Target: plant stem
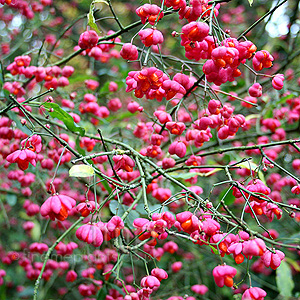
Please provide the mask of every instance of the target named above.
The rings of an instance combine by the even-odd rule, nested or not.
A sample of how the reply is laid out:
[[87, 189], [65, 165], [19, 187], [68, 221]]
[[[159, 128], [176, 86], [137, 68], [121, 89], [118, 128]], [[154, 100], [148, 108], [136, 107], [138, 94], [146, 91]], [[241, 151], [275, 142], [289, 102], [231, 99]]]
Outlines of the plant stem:
[[84, 218], [85, 217], [80, 217], [77, 221], [60, 236], [56, 241], [48, 250], [45, 256], [44, 262], [42, 268], [38, 277], [35, 283], [33, 298], [33, 300], [37, 300], [39, 286], [41, 281], [44, 270], [45, 270], [46, 264], [52, 252], [58, 243], [74, 229]]

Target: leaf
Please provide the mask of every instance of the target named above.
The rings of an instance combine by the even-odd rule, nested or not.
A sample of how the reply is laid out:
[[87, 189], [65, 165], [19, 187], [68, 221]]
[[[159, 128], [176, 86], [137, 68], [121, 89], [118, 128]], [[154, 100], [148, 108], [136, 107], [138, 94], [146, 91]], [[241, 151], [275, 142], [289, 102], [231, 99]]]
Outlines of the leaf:
[[287, 95], [283, 97], [281, 97], [277, 103], [278, 104], [282, 104], [286, 103], [287, 100], [297, 97], [293, 94], [288, 94], [290, 95]]
[[115, 284], [108, 282], [107, 285], [108, 285], [110, 289], [114, 289], [118, 291], [121, 295], [125, 296], [125, 294], [123, 290], [118, 286]]
[[138, 203], [135, 208], [136, 211], [141, 215], [147, 215], [147, 214], [145, 210], [144, 205], [142, 203]]
[[248, 121], [252, 119], [256, 119], [261, 117], [261, 115], [259, 114], [249, 114], [251, 115], [247, 115], [245, 118], [246, 121]]
[[33, 220], [33, 217], [28, 216], [26, 212], [25, 211], [21, 211], [19, 212], [19, 216], [21, 219], [28, 220]]
[[70, 170], [69, 171], [69, 176], [72, 177], [89, 177], [94, 175], [94, 170], [91, 166], [83, 164], [78, 164], [80, 165], [76, 165], [72, 166]]
[[300, 267], [297, 262], [297, 261], [294, 260], [288, 257], [285, 257], [286, 262], [287, 262], [298, 272], [300, 272]]
[[178, 179], [185, 179], [183, 180], [189, 179], [200, 174], [201, 173], [192, 172], [188, 172], [186, 173], [172, 173], [170, 174], [173, 178]]
[[111, 212], [115, 215], [121, 216], [125, 211], [122, 206], [118, 201], [114, 200], [110, 201], [109, 207]]
[[80, 146], [80, 140], [78, 135], [75, 142], [76, 144], [76, 149], [78, 152], [79, 153], [83, 156], [84, 156], [86, 155], [85, 150], [81, 147]]
[[[112, 200], [109, 205], [110, 211], [115, 215], [122, 217], [122, 216], [127, 209], [117, 201], [116, 200]], [[135, 219], [140, 217], [139, 213], [137, 211], [133, 210], [131, 210], [127, 216], [124, 221], [129, 228], [133, 229], [133, 222]]]
[[18, 292], [18, 297], [23, 298], [29, 298], [29, 297], [33, 296], [34, 292], [34, 288], [32, 287], [26, 287], [25, 289], [20, 292]]
[[[252, 171], [259, 170], [259, 169], [258, 165], [254, 163], [251, 161], [245, 161], [247, 162], [243, 162], [236, 165], [237, 166], [241, 166], [239, 167], [245, 168]], [[258, 172], [259, 178], [264, 184], [266, 184], [265, 178], [263, 172], [261, 171]]]
[[130, 229], [134, 229], [133, 223], [135, 219], [139, 218], [140, 216], [138, 212], [134, 210], [131, 210], [127, 216], [125, 220], [125, 222]]
[[230, 189], [226, 189], [222, 191], [219, 198], [220, 200], [224, 200], [224, 201], [226, 205], [230, 205], [235, 202], [235, 197], [233, 195], [232, 191], [227, 191]]
[[[111, 93], [109, 90], [109, 86], [110, 82], [109, 80], [105, 82], [102, 86], [99, 91], [99, 95], [100, 95], [104, 94], [103, 95]], [[120, 80], [114, 80], [114, 82], [118, 85], [118, 89], [122, 88], [124, 85], [124, 81]], [[105, 75], [107, 75], [107, 72], [105, 72]]]
[[108, 293], [106, 285], [104, 285], [100, 290], [97, 296], [97, 300], [105, 300], [106, 297]]
[[90, 28], [94, 30], [99, 34], [101, 33], [98, 28], [95, 22], [95, 19], [93, 14], [93, 10], [94, 6], [92, 4], [89, 12], [87, 16], [88, 20], [88, 24], [86, 25], [90, 26]]
[[94, 16], [93, 11], [95, 7], [95, 3], [103, 3], [107, 5], [109, 3], [104, 0], [95, 0], [91, 3], [89, 13], [87, 15], [88, 23], [87, 25], [94, 30], [99, 34], [101, 34], [101, 32], [98, 28], [97, 24], [96, 24]]
[[7, 113], [6, 111], [7, 116], [12, 120], [15, 122], [17, 129], [18, 127], [21, 131], [29, 136], [32, 133], [30, 129], [25, 126], [22, 125], [20, 121], [20, 119], [17, 114], [12, 111], [8, 111]]
[[273, 110], [269, 110], [264, 114], [264, 118], [267, 119], [268, 118], [272, 118], [273, 116]]
[[246, 162], [242, 162], [238, 164], [235, 165], [237, 166], [248, 169], [248, 170], [252, 169], [250, 170], [254, 171], [258, 169], [258, 165], [250, 161], [244, 161]]
[[11, 205], [9, 206], [14, 206], [17, 202], [17, 196], [13, 194], [7, 194], [6, 196], [6, 200], [7, 204]]
[[[157, 212], [155, 213], [162, 212], [170, 212], [168, 207], [166, 206], [162, 207], [162, 205], [160, 204], [150, 204], [148, 205], [151, 212], [152, 213]], [[147, 216], [147, 212], [145, 210], [144, 205], [143, 203], [139, 203], [135, 208], [135, 210], [138, 214], [142, 215]]]
[[[162, 205], [160, 204], [150, 204], [148, 205], [151, 212], [151, 213], [154, 212], [158, 213], [162, 207]], [[167, 211], [169, 211], [168, 207], [166, 205], [164, 208], [164, 212]], [[144, 214], [146, 214], [145, 209], [144, 210]], [[143, 206], [144, 208], [144, 205]]]
[[282, 261], [279, 267], [279, 268], [276, 269], [276, 281], [277, 287], [279, 291], [280, 295], [281, 295], [285, 297], [291, 297], [292, 295], [292, 291], [294, 287], [294, 283], [292, 277], [291, 269], [287, 262], [283, 261]]
[[105, 180], [101, 182], [103, 186], [108, 193], [111, 193], [112, 189], [109, 185], [107, 181], [105, 181]]
[[205, 177], [207, 177], [211, 175], [220, 171], [222, 170], [220, 169], [215, 168], [215, 169], [212, 170], [208, 172], [204, 173], [200, 173], [200, 174], [204, 174]]
[[72, 84], [77, 83], [81, 83], [85, 81], [86, 80], [92, 79], [97, 81], [98, 78], [96, 76], [92, 76], [87, 74], [79, 74], [81, 73], [77, 74], [77, 73], [73, 75], [69, 78], [69, 83]]
[[35, 225], [34, 226], [32, 230], [31, 231], [31, 236], [33, 240], [34, 241], [38, 241], [40, 239], [41, 233], [41, 227], [39, 222], [35, 221], [33, 221]]
[[248, 1], [250, 5], [251, 7], [253, 3], [253, 0], [248, 0]]
[[93, 3], [94, 4], [101, 3], [105, 3], [103, 4], [109, 5], [109, 3], [107, 1], [103, 0], [94, 0]]
[[209, 246], [213, 252], [214, 254], [219, 255], [219, 253], [218, 249], [217, 249], [213, 246], [209, 245]]
[[173, 173], [169, 174], [174, 178], [179, 179], [185, 179], [183, 180], [189, 179], [195, 176], [207, 177], [215, 173], [220, 171], [222, 169], [216, 169], [218, 168], [213, 169], [212, 167], [212, 170], [206, 173], [197, 172], [179, 173]]
[[96, 173], [96, 175], [101, 181], [101, 183], [107, 192], [110, 193], [112, 192], [112, 189], [106, 180], [104, 179], [103, 178], [101, 175]]
[[2, 87], [5, 81], [5, 75], [3, 65], [1, 60], [0, 62], [0, 87], [2, 90]]
[[[107, 118], [106, 119], [107, 122], [118, 121], [122, 121], [124, 119], [130, 118], [134, 115], [130, 112], [126, 112], [119, 114], [117, 119], [115, 115], [112, 115]], [[128, 125], [127, 122], [126, 125]]]
[[62, 121], [66, 126], [69, 130], [75, 133], [77, 132], [78, 133], [82, 136], [85, 134], [85, 130], [81, 127], [77, 126], [72, 117], [72, 116], [62, 109], [61, 109], [59, 105], [55, 103], [51, 103], [47, 102], [43, 104], [44, 107], [49, 109], [51, 108], [54, 110], [51, 112], [49, 112], [50, 116], [54, 118], [56, 118]]
[[298, 232], [294, 234], [287, 239], [292, 240], [294, 240], [294, 242], [298, 242], [300, 239], [300, 232]]

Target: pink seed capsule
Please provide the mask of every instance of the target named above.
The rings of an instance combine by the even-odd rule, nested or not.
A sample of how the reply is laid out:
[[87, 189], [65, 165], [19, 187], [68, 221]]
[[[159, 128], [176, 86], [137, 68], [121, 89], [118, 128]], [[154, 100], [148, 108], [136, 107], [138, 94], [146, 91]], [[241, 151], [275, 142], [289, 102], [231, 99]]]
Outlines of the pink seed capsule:
[[262, 95], [262, 86], [258, 83], [254, 83], [249, 89], [248, 91], [250, 96], [255, 97], [261, 97]]
[[280, 90], [283, 88], [284, 75], [282, 74], [277, 74], [272, 80], [272, 86], [275, 88], [273, 89]]
[[95, 31], [91, 30], [90, 31], [86, 31], [80, 35], [79, 41], [78, 44], [81, 49], [88, 49], [92, 48], [96, 46], [99, 38], [97, 33]]

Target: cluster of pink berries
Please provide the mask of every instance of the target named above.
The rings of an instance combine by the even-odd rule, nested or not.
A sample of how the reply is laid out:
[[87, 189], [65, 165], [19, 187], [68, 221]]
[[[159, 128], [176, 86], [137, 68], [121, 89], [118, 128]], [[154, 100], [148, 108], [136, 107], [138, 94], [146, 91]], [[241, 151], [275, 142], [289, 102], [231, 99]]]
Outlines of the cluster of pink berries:
[[103, 242], [103, 240], [109, 241], [110, 239], [118, 237], [120, 235], [120, 231], [124, 228], [124, 223], [121, 218], [117, 216], [113, 216], [107, 223], [100, 222], [96, 223], [88, 224], [83, 225], [77, 229], [76, 233], [76, 237], [80, 240], [92, 245], [98, 248]]
[[[188, 6], [185, 0], [167, 0], [164, 4], [168, 7], [172, 7], [173, 9], [178, 10], [179, 18], [182, 19], [184, 18], [188, 20], [188, 22], [196, 21], [199, 17], [205, 18], [209, 16], [212, 8], [212, 5], [208, 4], [208, 1], [206, 0], [203, 1], [197, 0], [190, 1], [189, 5]], [[220, 4], [218, 4], [214, 6], [214, 16], [218, 16], [219, 12], [218, 9], [220, 8]]]
[[[34, 79], [31, 83], [30, 88], [32, 89], [36, 83], [44, 81], [44, 85], [46, 89], [69, 86], [69, 82], [68, 78], [74, 73], [74, 68], [71, 66], [66, 66], [61, 69], [61, 68], [57, 66], [47, 67], [46, 68], [42, 67], [30, 66], [31, 58], [27, 55], [15, 57], [14, 62], [7, 66], [7, 70], [13, 75], [22, 75], [28, 79], [34, 77]], [[15, 83], [5, 82], [4, 88], [8, 90], [13, 94], [19, 97], [21, 97], [25, 94], [25, 90], [21, 87], [17, 88], [12, 85]]]
[[[114, 57], [115, 58], [119, 58], [120, 54], [118, 51], [113, 49], [116, 46], [113, 44], [99, 44], [98, 46], [99, 37], [97, 33], [93, 30], [87, 30], [81, 34], [78, 42], [78, 46], [74, 47], [75, 52], [76, 51], [82, 49], [81, 55], [87, 55], [94, 58], [95, 60], [100, 61], [103, 63], [107, 63], [108, 62], [110, 58]], [[109, 40], [112, 42], [120, 42], [119, 38]], [[107, 33], [107, 35], [110, 35], [114, 33], [114, 31], [110, 30]]]
[[147, 99], [156, 99], [160, 102], [164, 97], [169, 100], [176, 96], [180, 99], [189, 89], [193, 86], [194, 80], [188, 76], [181, 73], [176, 73], [172, 80], [170, 80], [169, 77], [160, 70], [154, 67], [145, 68], [140, 71], [130, 71], [126, 79], [127, 89], [126, 87], [126, 92], [134, 91], [134, 93], [137, 98], [141, 98], [145, 95]]
[[89, 113], [99, 118], [107, 118], [109, 115], [110, 114], [108, 109], [104, 106], [99, 106], [99, 104], [97, 102], [97, 98], [92, 94], [88, 94], [90, 93], [86, 94], [85, 94], [83, 98], [83, 102], [81, 102], [79, 106], [79, 110], [82, 114]]
[[161, 19], [163, 18], [164, 14], [162, 10], [157, 5], [153, 4], [144, 4], [144, 5], [137, 8], [136, 11], [137, 15], [141, 18], [142, 23], [145, 24], [147, 20], [151, 25], [153, 25]]
[[0, 0], [0, 4], [4, 5], [5, 4], [14, 9], [19, 11], [20, 15], [21, 14], [29, 20], [34, 18], [35, 14], [35, 13], [39, 13], [43, 11], [44, 7], [52, 5], [52, 0], [41, 0], [40, 3], [36, 2], [30, 3], [30, 1], [18, 0], [19, 1], [7, 0]]
[[169, 229], [175, 224], [175, 220], [174, 216], [171, 213], [167, 212], [160, 214], [155, 212], [152, 216], [152, 222], [147, 219], [142, 218], [138, 218], [134, 220], [133, 225], [136, 228], [135, 235], [139, 236], [140, 241], [141, 240], [145, 240], [152, 237], [152, 238], [157, 239], [155, 238], [162, 239], [166, 239], [168, 235], [166, 231], [165, 232], [166, 228]]
[[[40, 206], [31, 200], [26, 199], [22, 205], [28, 217], [33, 217], [40, 213], [42, 217], [53, 221], [50, 226], [57, 230], [64, 231], [71, 226], [69, 216], [84, 217], [83, 223], [76, 231], [77, 242], [58, 243], [55, 248], [57, 254], [66, 257], [87, 244], [97, 247], [104, 246], [103, 242], [120, 237], [120, 241], [138, 237], [141, 242], [141, 258], [151, 256], [159, 261], [165, 253], [182, 255], [184, 259], [194, 259], [193, 253], [186, 253], [172, 240], [166, 240], [171, 234], [185, 237], [193, 241], [196, 246], [208, 245], [213, 253], [218, 252], [221, 257], [230, 256], [239, 264], [254, 257], [258, 258], [251, 268], [263, 272], [263, 268], [277, 269], [286, 255], [282, 251], [267, 247], [263, 239], [253, 236], [251, 231], [239, 231], [235, 234], [221, 231], [221, 221], [214, 214], [198, 209], [193, 213], [183, 208], [187, 203], [193, 206], [194, 196], [203, 194], [203, 189], [197, 184], [197, 176], [187, 179], [188, 187], [178, 193], [179, 201], [174, 196], [174, 190], [163, 186], [162, 168], [167, 173], [179, 163], [183, 163], [183, 168], [191, 167], [191, 172], [210, 172], [209, 168], [197, 168], [206, 161], [199, 153], [185, 157], [190, 146], [201, 147], [204, 143], [212, 140], [214, 128], [218, 139], [225, 140], [234, 136], [240, 128], [247, 131], [252, 125], [261, 126], [261, 131], [270, 133], [271, 139], [264, 136], [257, 139], [257, 145], [286, 140], [287, 132], [281, 127], [285, 121], [292, 123], [300, 119], [300, 98], [292, 97], [287, 102], [289, 106], [275, 109], [273, 118], [262, 118], [257, 122], [247, 119], [243, 114], [234, 114], [235, 106], [213, 99], [209, 100], [205, 109], [199, 112], [199, 105], [192, 104], [187, 108], [176, 109], [175, 114], [168, 112], [165, 106], [158, 107], [152, 115], [147, 115], [152, 122], [147, 122], [144, 114], [137, 114], [139, 123], [133, 128], [133, 135], [147, 145], [139, 151], [142, 155], [156, 159], [157, 166], [151, 175], [156, 179], [151, 181], [145, 176], [147, 186], [143, 186], [144, 197], [167, 205], [171, 212], [152, 213], [149, 219], [136, 217], [133, 222], [134, 233], [125, 227], [124, 218], [113, 216], [106, 222], [99, 221], [100, 214], [98, 200], [103, 198], [88, 190], [84, 196], [74, 191], [63, 175], [46, 181], [45, 186], [51, 194]], [[267, 50], [258, 51], [253, 42], [227, 38], [220, 42], [210, 34], [210, 28], [205, 18], [218, 15], [219, 4], [211, 6], [207, 0], [190, 0], [187, 5], [186, 0], [166, 0], [163, 5], [178, 11], [180, 19], [186, 19], [189, 23], [183, 26], [180, 34], [186, 57], [198, 61], [205, 58], [203, 69], [207, 81], [218, 85], [233, 81], [241, 75], [240, 66], [251, 60], [255, 73], [272, 66], [274, 58]], [[28, 198], [31, 194], [30, 188], [39, 176], [24, 170], [39, 164], [51, 174], [55, 163], [62, 165], [71, 161], [71, 153], [54, 139], [48, 141], [35, 134], [29, 137], [17, 129], [13, 129], [15, 125], [5, 116], [0, 121], [0, 153], [7, 162], [3, 162], [5, 169], [15, 162], [19, 169], [6, 172], [10, 182], [1, 184], [1, 188], [12, 189], [15, 181], [22, 189], [22, 194]], [[283, 177], [275, 172], [269, 176], [266, 183], [256, 178], [257, 170], [237, 169], [232, 172], [243, 178], [232, 188], [236, 205], [244, 203], [244, 212], [255, 218], [262, 216], [271, 222], [274, 218], [281, 219], [282, 211], [279, 203], [283, 201], [280, 193], [287, 185], [293, 194], [300, 194], [300, 184], [292, 177]], [[134, 91], [135, 98], [156, 99], [159, 103], [165, 98], [173, 107], [190, 92], [196, 82], [197, 78], [168, 70], [170, 75], [153, 66], [137, 71], [130, 71], [126, 79], [126, 92]], [[30, 66], [31, 56], [17, 56], [7, 69], [13, 76], [18, 76], [21, 80], [34, 78], [27, 87], [18, 81], [5, 83], [3, 88], [16, 96], [19, 103], [27, 101], [22, 97], [38, 83], [43, 81], [46, 89], [68, 86], [74, 67], [42, 67]], [[135, 167], [138, 161], [125, 154], [117, 154], [107, 163], [109, 157], [105, 154], [92, 159], [102, 174], [121, 181], [125, 188], [133, 183], [127, 190], [115, 184], [109, 184], [114, 190], [111, 199], [118, 199], [120, 205], [130, 205], [133, 213], [137, 213], [137, 206], [133, 204], [139, 195], [141, 172]], [[50, 249], [46, 243], [35, 242], [28, 245], [19, 244], [23, 251], [28, 246], [30, 253], [29, 258], [17, 251], [6, 252], [0, 247], [2, 264], [12, 264], [17, 260], [29, 280], [36, 280], [43, 269], [42, 278], [48, 282], [55, 270], [59, 277], [66, 273], [66, 282], [74, 282], [79, 276], [64, 257], [60, 263], [48, 259], [45, 270], [41, 262], [34, 261], [35, 253], [43, 254]], [[89, 256], [82, 257], [89, 267], [81, 271], [81, 277], [90, 280], [77, 286], [81, 296], [88, 297], [95, 295], [103, 287], [104, 281], [95, 279], [98, 270], [103, 270], [103, 280], [109, 280], [115, 265], [120, 257], [116, 251], [107, 247], [102, 251], [97, 249]], [[156, 268], [141, 279], [138, 289], [132, 272], [125, 270], [125, 282], [116, 282], [119, 289], [110, 288], [105, 300], [148, 300], [159, 288], [162, 280], [168, 278], [167, 271]], [[113, 47], [122, 40], [116, 37], [100, 44], [98, 34], [91, 29], [81, 33], [76, 50], [101, 62], [106, 62], [113, 57], [134, 61], [138, 59], [138, 48], [130, 43], [123, 44], [120, 53]], [[143, 24], [150, 23], [153, 27], [140, 30], [138, 34], [143, 45], [147, 47], [161, 45], [164, 41], [163, 33], [154, 27], [164, 16], [163, 9], [154, 4], [145, 4], [135, 9]], [[100, 106], [97, 97], [92, 93], [85, 93], [78, 106], [79, 113], [87, 115], [94, 124], [125, 107], [121, 96], [111, 98], [105, 106]], [[213, 268], [212, 274], [218, 287], [233, 287], [237, 269], [231, 266], [223, 264]], [[275, 166], [272, 161], [277, 159], [284, 146], [266, 149], [262, 147], [246, 151], [247, 155], [264, 155], [261, 162], [263, 172]], [[52, 4], [52, 0], [43, 0], [30, 6], [21, 1], [0, 0], [1, 3], [20, 10], [28, 19], [33, 17], [33, 12], [41, 12], [44, 6]], [[72, 148], [77, 147], [90, 152], [98, 148], [98, 139], [85, 136], [78, 138], [79, 146], [67, 135], [59, 132], [58, 136]], [[262, 86], [255, 81], [248, 91], [250, 96], [244, 99], [250, 103], [242, 102], [243, 107], [252, 107], [263, 94]], [[251, 286], [243, 290], [242, 299], [264, 299], [266, 293], [263, 289]], [[76, 105], [76, 92], [72, 92], [69, 99], [61, 99], [62, 107], [72, 111]], [[285, 78], [283, 74], [277, 74], [271, 78], [274, 89], [282, 90]], [[22, 226], [27, 235], [31, 238], [37, 223], [27, 220]], [[126, 107], [130, 113], [143, 112], [144, 107], [132, 100]], [[190, 290], [199, 295], [204, 295], [208, 290], [207, 286], [196, 284]], [[87, 89], [96, 92], [100, 83], [91, 79], [84, 82]], [[170, 266], [173, 273], [179, 272], [183, 267], [182, 261], [176, 261]], [[295, 173], [300, 174], [300, 159], [295, 159], [292, 164]], [[300, 206], [299, 199], [286, 199], [291, 208]], [[118, 84], [110, 81], [109, 93], [118, 91]], [[57, 42], [55, 36], [48, 35], [45, 42], [53, 45]], [[76, 124], [80, 122], [80, 115], [70, 112]], [[0, 270], [0, 285], [4, 283], [5, 270]], [[300, 213], [291, 212], [290, 216], [300, 221]], [[276, 239], [279, 234], [270, 230], [271, 239]], [[219, 154], [217, 163], [224, 164], [223, 156]], [[206, 209], [213, 209], [213, 204], [206, 201]], [[233, 93], [228, 98], [230, 102], [239, 95]], [[73, 187], [79, 190], [83, 187], [77, 181]], [[1, 45], [3, 54], [8, 51], [6, 45]], [[21, 110], [13, 108], [21, 116], [25, 115]], [[176, 160], [168, 155], [175, 155], [183, 160]], [[12, 218], [9, 223], [16, 224], [18, 220]], [[129, 243], [124, 249], [124, 253], [131, 248]], [[23, 105], [28, 112], [32, 111], [31, 107]], [[184, 299], [174, 296], [168, 300]], [[27, 121], [23, 118], [20, 124], [25, 125]], [[108, 30], [107, 36], [115, 33]], [[187, 300], [196, 300], [191, 295]], [[218, 90], [214, 87], [217, 100]], [[178, 232], [170, 231], [173, 226]], [[62, 289], [59, 294], [68, 293]], [[132, 129], [130, 123], [126, 129]]]

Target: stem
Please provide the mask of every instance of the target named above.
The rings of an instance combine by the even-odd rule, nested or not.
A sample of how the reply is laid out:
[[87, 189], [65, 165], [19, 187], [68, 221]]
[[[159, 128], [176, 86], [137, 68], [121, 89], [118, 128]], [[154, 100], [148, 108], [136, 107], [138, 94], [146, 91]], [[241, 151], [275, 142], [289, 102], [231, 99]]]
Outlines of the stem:
[[284, 168], [270, 158], [269, 158], [263, 150], [264, 149], [260, 148], [260, 151], [262, 154], [267, 160], [278, 168], [289, 176], [296, 180], [299, 184], [300, 183], [300, 179], [296, 176], [294, 175]]
[[58, 243], [66, 236], [72, 231], [72, 229], [76, 227], [84, 218], [85, 217], [80, 217], [76, 222], [59, 237], [56, 241], [48, 250], [45, 256], [44, 262], [42, 268], [38, 277], [35, 283], [33, 298], [33, 300], [37, 300], [38, 292], [39, 287], [42, 276], [46, 266], [46, 264], [52, 252]]
[[151, 216], [151, 212], [149, 208], [147, 197], [146, 186], [145, 174], [141, 165], [141, 164], [138, 157], [136, 160], [139, 171], [141, 175], [142, 190], [144, 202], [144, 208], [148, 215], [149, 216]]
[[249, 32], [262, 21], [269, 15], [271, 14], [278, 8], [286, 2], [287, 2], [287, 0], [283, 0], [282, 2], [277, 5], [272, 9], [265, 14], [255, 22], [246, 30], [242, 33], [241, 33], [237, 39], [238, 40], [239, 40], [245, 36]]
[[235, 151], [243, 151], [247, 150], [264, 148], [276, 146], [281, 145], [289, 145], [287, 144], [293, 145], [300, 142], [300, 139], [295, 139], [297, 140], [287, 140], [275, 142], [268, 143], [264, 144], [247, 146], [233, 147], [226, 148], [222, 149], [219, 149], [202, 153], [199, 154], [199, 156], [207, 156], [217, 154], [222, 154], [226, 152]]
[[[106, 41], [117, 37], [121, 35], [126, 32], [127, 32], [136, 27], [140, 25], [142, 25], [142, 23], [140, 20], [129, 25], [110, 35], [102, 37], [99, 39], [98, 44], [103, 41]], [[86, 49], [79, 49], [67, 57], [59, 61], [52, 65], [50, 66], [60, 66], [66, 63], [84, 51]], [[176, 11], [168, 11], [164, 13], [165, 16], [173, 13]]]
[[121, 31], [122, 30], [124, 29], [124, 28], [122, 24], [120, 22], [116, 14], [115, 13], [115, 12], [111, 3], [111, 0], [108, 0], [108, 2], [109, 6], [114, 18], [119, 26]]

